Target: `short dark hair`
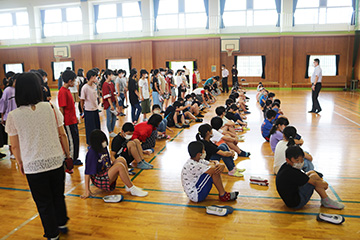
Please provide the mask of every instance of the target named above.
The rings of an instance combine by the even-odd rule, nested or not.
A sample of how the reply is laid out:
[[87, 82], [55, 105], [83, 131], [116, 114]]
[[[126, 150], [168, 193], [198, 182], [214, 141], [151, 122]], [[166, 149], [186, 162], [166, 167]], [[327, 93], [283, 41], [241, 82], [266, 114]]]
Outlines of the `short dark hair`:
[[235, 103], [234, 103], [230, 105], [229, 109], [231, 109], [235, 111], [239, 109]]
[[91, 77], [96, 76], [98, 75], [96, 71], [97, 70], [92, 69], [88, 71], [86, 75], [87, 80], [90, 80]]
[[269, 99], [265, 101], [265, 106], [270, 106], [272, 103], [273, 102]]
[[127, 122], [123, 124], [122, 129], [124, 132], [134, 132], [134, 127], [133, 123], [129, 122]]
[[214, 117], [211, 120], [211, 124], [212, 128], [216, 129], [214, 130], [218, 130], [222, 127], [223, 123], [223, 120], [218, 116]]
[[233, 102], [234, 104], [234, 100], [230, 98], [225, 101], [225, 105], [228, 106], [232, 104]]
[[216, 108], [215, 111], [215, 112], [217, 116], [221, 116], [222, 114], [226, 112], [226, 110], [224, 106], [220, 106]]
[[173, 104], [173, 107], [177, 108], [177, 107], [181, 106], [181, 103], [179, 101], [175, 101]]
[[12, 71], [8, 71], [5, 75], [6, 78], [10, 78], [14, 76], [16, 74]]
[[152, 111], [154, 111], [156, 109], [161, 109], [161, 108], [158, 104], [154, 104], [152, 107]]
[[294, 146], [290, 146], [286, 149], [285, 154], [286, 158], [290, 160], [292, 158], [296, 159], [301, 156], [302, 157], [304, 157], [304, 151], [301, 149], [302, 148], [296, 145], [292, 145]]
[[278, 102], [273, 102], [271, 106], [273, 107], [278, 106], [276, 107], [280, 108], [280, 106]]
[[157, 128], [162, 120], [162, 116], [158, 114], [153, 114], [149, 119], [147, 123], [151, 125], [156, 128], [156, 126]]
[[188, 94], [185, 96], [185, 98], [186, 100], [193, 97], [191, 96], [193, 95]]
[[161, 72], [165, 71], [165, 69], [163, 68], [159, 68], [160, 73]]
[[275, 97], [275, 93], [271, 92], [268, 94], [268, 98], [270, 98]]
[[202, 142], [198, 141], [192, 141], [194, 142], [190, 142], [188, 146], [188, 151], [191, 158], [196, 157], [196, 156], [198, 153], [202, 153], [203, 149], [204, 151], [204, 146]]
[[71, 80], [72, 80], [76, 79], [76, 75], [74, 71], [70, 70], [66, 70], [62, 75], [62, 78], [63, 82], [67, 83]]
[[281, 103], [280, 99], [274, 99], [273, 103], [274, 101], [274, 103], [277, 102], [280, 106]]
[[220, 65], [224, 67], [225, 67], [225, 64]]
[[272, 110], [268, 110], [266, 114], [266, 118], [269, 119], [270, 119], [276, 116], [277, 115], [276, 111]]
[[102, 145], [102, 144], [105, 140], [108, 145], [108, 141], [106, 136], [105, 133], [98, 129], [96, 129], [92, 131], [90, 135], [90, 144], [91, 148], [95, 150], [98, 153], [104, 153], [105, 151], [105, 150]]
[[77, 76], [79, 76], [83, 77], [84, 73], [83, 75], [84, 72], [84, 69], [80, 68], [79, 67], [77, 74]]
[[320, 64], [320, 60], [317, 58], [313, 60], [318, 63], [319, 64]]
[[44, 77], [45, 76], [46, 78], [47, 74], [43, 69], [38, 69], [38, 74], [39, 72], [41, 76]]
[[42, 101], [43, 101], [43, 95], [41, 85], [41, 80], [42, 80], [38, 74], [27, 72], [28, 73], [23, 73], [19, 75], [16, 81], [15, 88], [15, 100], [18, 107], [22, 106], [33, 105], [34, 105]]
[[141, 69], [140, 72], [140, 76], [141, 78], [144, 74], [148, 74], [148, 71], [144, 69]]

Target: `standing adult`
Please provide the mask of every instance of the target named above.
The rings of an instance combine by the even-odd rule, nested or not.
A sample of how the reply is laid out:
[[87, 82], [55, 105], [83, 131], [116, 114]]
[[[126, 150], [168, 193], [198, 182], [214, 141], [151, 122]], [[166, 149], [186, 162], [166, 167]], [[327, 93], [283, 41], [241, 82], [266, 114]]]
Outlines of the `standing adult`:
[[222, 91], [224, 94], [225, 90], [227, 94], [229, 91], [228, 85], [228, 81], [229, 71], [226, 69], [224, 64], [223, 63], [221, 70], [222, 68], [222, 87], [223, 89]]
[[58, 239], [59, 235], [59, 231], [63, 232], [67, 232], [66, 224], [68, 220], [64, 193], [65, 183], [65, 175], [63, 163], [64, 159], [64, 153], [67, 158], [70, 158], [69, 146], [63, 125], [63, 116], [56, 107], [52, 107], [50, 103], [42, 102], [43, 96], [40, 82], [42, 81], [36, 73], [22, 73], [16, 81], [15, 94], [15, 100], [18, 108], [9, 113], [6, 124], [6, 131], [10, 137], [15, 157], [19, 167], [20, 172], [26, 176], [32, 195], [37, 207], [45, 233], [44, 236], [49, 239]]
[[235, 64], [234, 66], [233, 64], [232, 68], [231, 73], [232, 71], [232, 87], [235, 88], [233, 87], [238, 87], [238, 71]]
[[188, 86], [190, 83], [190, 70], [188, 69], [187, 68], [184, 64], [183, 69], [184, 67], [184, 72], [187, 82]]
[[312, 100], [313, 104], [312, 105], [312, 110], [308, 112], [311, 113], [318, 113], [322, 111], [318, 99], [319, 93], [322, 87], [322, 83], [321, 85], [322, 79], [322, 70], [319, 65], [320, 64], [320, 60], [316, 58], [313, 63], [315, 68], [314, 67], [314, 71], [311, 77], [312, 89]]

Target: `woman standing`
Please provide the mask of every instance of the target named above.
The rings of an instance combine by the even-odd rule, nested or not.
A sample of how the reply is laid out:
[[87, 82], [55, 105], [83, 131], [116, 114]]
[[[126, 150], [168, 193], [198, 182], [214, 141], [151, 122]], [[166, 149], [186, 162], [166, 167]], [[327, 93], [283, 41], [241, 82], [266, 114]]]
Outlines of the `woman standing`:
[[[63, 117], [59, 110], [46, 102], [42, 102], [41, 78], [36, 74], [32, 73], [23, 73], [17, 78], [15, 89], [15, 98], [18, 108], [9, 113], [6, 125], [6, 131], [10, 137], [13, 151], [22, 174], [25, 174], [34, 200], [36, 204], [42, 223], [45, 232], [44, 236], [50, 239], [58, 239], [59, 235], [59, 231], [63, 232], [67, 232], [66, 224], [68, 220], [65, 201], [64, 191], [65, 175], [63, 163], [65, 154], [67, 162], [72, 163], [70, 156], [68, 141], [63, 126]], [[41, 131], [39, 131], [39, 125], [41, 125]]]

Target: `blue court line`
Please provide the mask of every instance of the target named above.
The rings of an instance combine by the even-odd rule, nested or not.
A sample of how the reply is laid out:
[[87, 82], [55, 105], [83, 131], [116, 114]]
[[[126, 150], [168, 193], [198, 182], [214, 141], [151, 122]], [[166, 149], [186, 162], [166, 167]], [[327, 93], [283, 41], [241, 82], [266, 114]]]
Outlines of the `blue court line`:
[[29, 189], [25, 189], [13, 188], [4, 187], [0, 187], [1, 190], [12, 190], [17, 191], [30, 192], [30, 190]]
[[342, 202], [341, 198], [339, 196], [331, 185], [329, 185], [330, 190], [331, 190], [337, 199], [338, 201]]
[[[238, 208], [234, 208], [234, 211], [248, 212], [265, 213], [289, 214], [290, 215], [308, 215], [317, 216], [318, 214], [319, 213], [305, 212], [299, 212], [271, 210], [250, 209]], [[206, 208], [206, 206], [196, 205], [183, 204], [167, 203], [162, 202], [142, 201], [136, 200], [124, 199], [123, 202], [139, 203], [166, 206], [184, 207], [195, 208]], [[360, 219], [360, 215], [341, 215], [348, 218], [356, 218]], [[80, 195], [72, 194], [68, 194], [65, 196], [80, 197]], [[99, 199], [103, 199], [100, 197], [91, 197], [89, 198]]]

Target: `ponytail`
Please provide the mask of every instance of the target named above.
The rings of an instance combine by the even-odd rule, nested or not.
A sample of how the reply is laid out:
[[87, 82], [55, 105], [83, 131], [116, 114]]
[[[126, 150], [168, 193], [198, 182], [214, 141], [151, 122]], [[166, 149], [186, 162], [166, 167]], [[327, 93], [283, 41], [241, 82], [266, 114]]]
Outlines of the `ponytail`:
[[196, 135], [196, 139], [197, 141], [201, 141], [200, 133], [197, 133]]
[[208, 124], [202, 124], [198, 129], [198, 133], [196, 135], [196, 139], [199, 141], [204, 140], [206, 136], [206, 133], [212, 130], [212, 127]]
[[294, 140], [296, 136], [297, 132], [296, 128], [292, 126], [289, 126], [285, 127], [285, 128], [283, 132], [285, 139], [289, 141], [288, 142], [287, 146], [291, 146], [295, 145], [295, 141]]
[[289, 147], [290, 146], [294, 146], [295, 144], [295, 142], [293, 136], [290, 136], [288, 142], [287, 146]]
[[270, 135], [274, 134], [278, 129], [279, 125], [283, 125], [288, 126], [289, 124], [289, 122], [287, 118], [285, 117], [281, 117], [277, 119], [274, 123], [270, 131]]

